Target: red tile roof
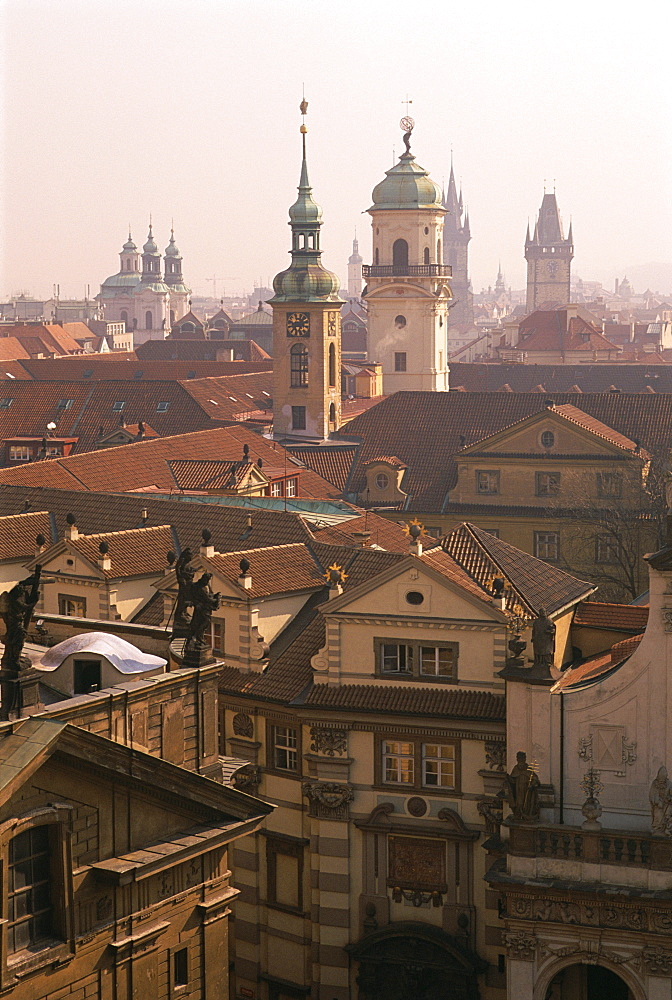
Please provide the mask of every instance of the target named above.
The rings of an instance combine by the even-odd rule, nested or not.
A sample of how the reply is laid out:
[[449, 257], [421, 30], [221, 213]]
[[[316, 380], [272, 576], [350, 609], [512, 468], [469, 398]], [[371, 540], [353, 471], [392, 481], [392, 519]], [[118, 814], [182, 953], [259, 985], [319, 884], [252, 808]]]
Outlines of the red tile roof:
[[552, 688], [552, 692], [567, 691], [591, 685], [611, 674], [623, 664], [633, 653], [643, 638], [643, 633], [615, 643], [609, 652], [600, 653], [565, 671], [562, 676]]
[[95, 565], [102, 557], [99, 546], [104, 542], [108, 547], [107, 554], [111, 564], [109, 569], [98, 568], [107, 579], [161, 574], [166, 566], [166, 553], [170, 550], [174, 550], [175, 540], [169, 525], [155, 526], [130, 530], [83, 535], [69, 542], [82, 556]]
[[594, 322], [595, 317], [582, 308], [577, 316], [568, 316], [568, 310], [564, 308], [552, 310], [536, 310], [520, 322], [519, 330], [518, 349], [526, 351], [611, 351], [615, 353], [619, 350], [618, 346], [606, 339], [601, 332], [599, 323]]
[[505, 697], [487, 692], [449, 688], [445, 686], [430, 688], [416, 687], [410, 684], [392, 686], [384, 682], [373, 684], [350, 684], [335, 686], [323, 684], [312, 686], [303, 703], [308, 706], [326, 709], [359, 711], [418, 716], [440, 716], [445, 719], [466, 719], [505, 722]]
[[256, 598], [285, 593], [315, 589], [321, 590], [325, 587], [324, 570], [320, 568], [305, 544], [288, 544], [222, 554], [217, 552], [206, 561], [218, 573], [236, 585], [241, 574], [240, 563], [242, 557], [250, 563], [249, 573], [253, 585], [248, 589], [241, 588], [241, 595]]
[[579, 626], [601, 629], [630, 632], [638, 634], [645, 628], [648, 620], [649, 608], [645, 605], [627, 605], [585, 601], [578, 606], [575, 614], [573, 624]]
[[[365, 465], [379, 454], [394, 454], [408, 466], [401, 485], [409, 495], [404, 511], [429, 513], [445, 511], [456, 477], [454, 456], [458, 450], [545, 408], [545, 400], [531, 393], [459, 392], [408, 392], [394, 394], [354, 420], [338, 434], [341, 439], [355, 438], [362, 442], [355, 455], [348, 483], [348, 493], [363, 493], [366, 486]], [[570, 403], [630, 440], [640, 440], [643, 447], [652, 455], [665, 454], [672, 446], [672, 394], [579, 393], [553, 393], [555, 405]]]
[[[161, 380], [176, 381], [227, 375], [241, 375], [272, 371], [272, 362], [249, 363], [240, 361], [217, 361], [141, 360], [131, 353], [112, 352], [108, 354], [71, 356], [67, 357], [28, 359], [21, 366], [26, 376], [38, 380], [80, 380], [93, 381], [114, 379], [135, 380]], [[0, 338], [0, 350], [4, 344]]]
[[52, 539], [51, 522], [49, 512], [45, 511], [37, 511], [10, 515], [0, 516], [0, 560], [32, 559], [35, 555], [36, 549], [36, 536], [42, 533], [48, 545]]
[[320, 446], [310, 447], [289, 445], [288, 451], [300, 461], [316, 472], [323, 478], [337, 486], [341, 492], [345, 490], [348, 476], [357, 445], [333, 446]]
[[643, 364], [526, 364], [498, 362], [460, 363], [451, 363], [450, 382], [452, 389], [463, 388], [470, 392], [491, 392], [503, 389], [505, 383], [513, 392], [530, 392], [537, 383], [542, 383], [549, 394], [584, 392], [589, 393], [608, 392], [612, 386], [625, 393], [637, 393], [647, 391], [650, 387], [659, 392], [672, 392], [672, 365], [660, 365], [653, 356], [651, 371]]
[[[409, 539], [403, 526], [371, 511], [363, 515], [320, 528], [312, 527], [313, 534], [320, 542], [338, 545], [360, 545], [368, 547], [376, 546], [387, 551], [408, 554], [409, 550]], [[441, 544], [438, 539], [427, 536], [423, 540], [423, 546], [428, 550]], [[361, 533], [367, 533], [369, 538], [362, 538]]]
[[[71, 489], [127, 492], [155, 487], [168, 491], [176, 489], [169, 462], [177, 459], [210, 460], [215, 456], [223, 460], [239, 461], [243, 455], [243, 445], [248, 444], [250, 457], [255, 461], [260, 457], [268, 467], [280, 465], [285, 454], [282, 445], [267, 441], [244, 426], [233, 425], [210, 430], [180, 434], [176, 436], [140, 440], [130, 444], [28, 464], [9, 469], [0, 469], [0, 483], [58, 486]], [[340, 491], [310, 470], [304, 469], [299, 472], [301, 496], [322, 499], [338, 497]], [[294, 467], [290, 456], [288, 462], [289, 472]]]

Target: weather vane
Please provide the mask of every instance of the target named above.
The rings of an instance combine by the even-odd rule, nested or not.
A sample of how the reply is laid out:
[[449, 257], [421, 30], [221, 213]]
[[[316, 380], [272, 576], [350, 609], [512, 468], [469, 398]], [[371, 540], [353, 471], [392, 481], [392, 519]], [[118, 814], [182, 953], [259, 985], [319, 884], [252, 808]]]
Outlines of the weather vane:
[[406, 149], [406, 154], [410, 154], [410, 139], [411, 133], [415, 125], [415, 121], [408, 113], [409, 106], [413, 101], [407, 97], [402, 103], [406, 105], [407, 114], [400, 120], [400, 127], [404, 133], [403, 139]]

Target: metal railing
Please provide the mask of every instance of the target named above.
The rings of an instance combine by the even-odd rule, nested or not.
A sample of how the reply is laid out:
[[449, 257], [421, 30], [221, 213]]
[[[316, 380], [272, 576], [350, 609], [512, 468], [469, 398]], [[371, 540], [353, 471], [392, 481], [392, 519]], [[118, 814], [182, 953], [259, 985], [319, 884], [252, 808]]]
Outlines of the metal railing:
[[452, 277], [452, 266], [443, 264], [413, 265], [396, 265], [364, 265], [362, 270], [364, 278], [377, 277], [400, 277], [407, 276], [430, 277]]

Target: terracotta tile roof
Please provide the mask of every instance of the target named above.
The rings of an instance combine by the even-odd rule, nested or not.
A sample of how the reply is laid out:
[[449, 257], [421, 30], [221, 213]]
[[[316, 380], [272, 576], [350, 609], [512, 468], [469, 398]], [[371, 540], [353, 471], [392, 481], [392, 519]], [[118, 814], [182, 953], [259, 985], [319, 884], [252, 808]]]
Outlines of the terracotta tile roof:
[[591, 657], [565, 671], [562, 676], [551, 689], [553, 693], [581, 688], [592, 684], [608, 676], [620, 667], [633, 653], [643, 638], [643, 633], [615, 643], [609, 651]]
[[137, 357], [142, 360], [177, 360], [185, 362], [212, 362], [217, 358], [218, 352], [232, 350], [244, 356], [244, 360], [232, 362], [240, 366], [242, 371], [249, 370], [251, 366], [268, 361], [270, 357], [254, 340], [213, 339], [204, 341], [171, 339], [167, 340], [150, 340], [139, 346], [136, 350]]
[[308, 706], [326, 709], [359, 711], [418, 716], [440, 716], [445, 719], [465, 719], [505, 722], [505, 697], [487, 692], [442, 687], [424, 688], [408, 684], [392, 686], [383, 682], [376, 684], [349, 684], [336, 687], [324, 684], [316, 685], [311, 688], [303, 703]]
[[492, 607], [492, 596], [486, 583], [482, 584], [462, 568], [453, 556], [442, 549], [435, 549], [428, 552], [423, 552], [421, 559], [438, 572], [477, 598]]
[[[320, 542], [338, 545], [365, 545], [366, 547], [377, 546], [387, 551], [408, 554], [409, 550], [409, 539], [402, 525], [390, 520], [371, 511], [363, 515], [320, 528], [311, 526], [312, 532]], [[423, 545], [427, 550], [440, 545], [440, 540], [428, 536], [423, 539]], [[357, 538], [357, 533], [368, 532], [368, 539]]]
[[[545, 400], [531, 393], [459, 392], [430, 392], [409, 391], [395, 393], [370, 410], [356, 418], [339, 433], [340, 439], [354, 438], [362, 442], [355, 456], [347, 490], [353, 494], [362, 493], [366, 486], [365, 465], [378, 454], [394, 454], [408, 466], [401, 488], [410, 495], [404, 509], [409, 512], [437, 513], [446, 509], [449, 491], [456, 482], [455, 454], [463, 446], [482, 439], [544, 408]], [[632, 441], [638, 440], [651, 455], [666, 454], [672, 445], [672, 394], [574, 393], [553, 393], [555, 405], [570, 403]]]
[[407, 465], [395, 456], [389, 455], [374, 455], [369, 461], [370, 463], [377, 462], [385, 463], [391, 466], [399, 469], [403, 469], [407, 468]]
[[596, 350], [618, 352], [618, 346], [606, 339], [600, 330], [600, 326], [587, 310], [581, 310], [578, 316], [568, 316], [567, 308], [553, 310], [536, 310], [520, 322], [519, 330], [518, 349], [525, 351], [592, 351]]
[[175, 530], [182, 549], [189, 547], [196, 553], [201, 543], [201, 531], [206, 526], [212, 533], [212, 544], [220, 551], [238, 551], [280, 544], [313, 542], [312, 535], [299, 514], [280, 510], [250, 509], [189, 501], [154, 499], [130, 494], [118, 495], [83, 491], [79, 483], [77, 490], [26, 486], [0, 486], [0, 515], [13, 515], [22, 512], [29, 503], [31, 511], [50, 511], [58, 538], [62, 537], [68, 512], [74, 514], [79, 531], [83, 533], [113, 532], [142, 527], [170, 524]]
[[645, 605], [627, 605], [585, 601], [578, 606], [574, 616], [573, 625], [602, 629], [639, 633], [645, 628], [648, 620], [649, 608]]
[[217, 552], [206, 560], [213, 570], [236, 585], [241, 573], [239, 563], [243, 557], [250, 563], [251, 588], [245, 590], [241, 589], [241, 596], [245, 595], [255, 598], [316, 588], [322, 590], [325, 584], [324, 571], [319, 567], [305, 544], [289, 544], [287, 545], [276, 545], [250, 550], [241, 550], [224, 554]]
[[582, 427], [590, 432], [625, 450], [633, 452], [640, 451], [640, 445], [636, 442], [631, 440], [584, 411], [571, 404], [561, 404], [554, 407], [553, 411], [559, 413], [568, 420]]
[[131, 623], [158, 627], [163, 624], [164, 608], [163, 594], [160, 592], [156, 592], [150, 598], [130, 619]]
[[[13, 326], [3, 328], [2, 333], [10, 337], [15, 337], [20, 340], [26, 336], [40, 340], [43, 344], [45, 353], [54, 353], [58, 355], [66, 355], [72, 353], [78, 354], [83, 352], [83, 348], [66, 329], [57, 324], [39, 323], [19, 323]], [[89, 338], [93, 338], [91, 331], [86, 328]], [[75, 326], [79, 328], [80, 324], [66, 324], [66, 326]]]
[[82, 556], [95, 565], [101, 557], [99, 546], [103, 542], [108, 545], [108, 555], [111, 565], [109, 569], [99, 568], [107, 579], [116, 579], [124, 577], [142, 576], [162, 573], [166, 566], [166, 552], [174, 549], [175, 541], [169, 524], [114, 532], [107, 532], [80, 536], [76, 539], [69, 542]]
[[[443, 548], [481, 588], [490, 590], [493, 577], [503, 577], [506, 582], [505, 590], [507, 610], [513, 611], [517, 602], [530, 614], [536, 614], [543, 605], [550, 614], [587, 596], [596, 589], [592, 584], [579, 580], [567, 573], [520, 550], [472, 524], [466, 523], [458, 526], [446, 535], [442, 542]], [[431, 559], [433, 553], [429, 553], [425, 558]]]
[[241, 461], [224, 461], [220, 460], [198, 461], [185, 459], [169, 461], [168, 463], [178, 488], [185, 490], [201, 490], [234, 489], [247, 481], [254, 463], [245, 463]]
[[341, 491], [345, 490], [353, 459], [357, 449], [357, 445], [346, 445], [342, 446], [317, 446], [313, 447], [289, 446], [288, 451], [297, 459], [316, 472], [324, 479], [332, 483]]
[[[16, 379], [25, 380], [30, 379], [30, 376], [23, 366], [21, 361], [17, 360], [4, 360], [0, 365], [0, 380], [5, 380], [12, 381]], [[2, 340], [0, 340], [0, 345], [2, 344]]]
[[451, 364], [450, 379], [451, 388], [463, 387], [470, 392], [490, 392], [500, 390], [505, 382], [513, 392], [530, 392], [534, 386], [542, 382], [549, 394], [582, 392], [591, 393], [608, 392], [613, 385], [623, 393], [641, 393], [652, 387], [658, 392], [672, 392], [672, 365], [659, 365], [654, 357], [652, 361], [653, 370], [649, 371], [645, 364], [522, 364], [491, 362]]
[[36, 511], [10, 515], [0, 516], [0, 560], [33, 559], [36, 549], [36, 535], [43, 534], [48, 545], [52, 541], [52, 532], [50, 516], [47, 511]]
[[[232, 425], [193, 433], [183, 433], [173, 437], [149, 438], [125, 445], [0, 470], [0, 483], [58, 486], [71, 489], [127, 492], [155, 487], [169, 491], [176, 489], [169, 462], [179, 459], [197, 461], [218, 459], [236, 461], [242, 459], [243, 445], [248, 444], [253, 461], [260, 457], [270, 467], [277, 466], [285, 456], [281, 445], [268, 441], [244, 426]], [[338, 497], [341, 492], [309, 469], [299, 471], [299, 485], [301, 496], [323, 499]], [[289, 457], [288, 470], [292, 470], [292, 461]]]
[[0, 361], [8, 361], [20, 359], [26, 359], [30, 358], [30, 354], [23, 345], [21, 340], [15, 337], [3, 337], [0, 337]]
[[[82, 380], [93, 381], [113, 379], [144, 380], [164, 380], [175, 381], [226, 375], [241, 375], [260, 372], [272, 370], [272, 362], [251, 365], [240, 361], [222, 361], [140, 360], [132, 353], [124, 353], [120, 358], [117, 351], [106, 354], [34, 359], [29, 358], [21, 366], [27, 376], [37, 380]], [[0, 338], [0, 349], [4, 342]]]

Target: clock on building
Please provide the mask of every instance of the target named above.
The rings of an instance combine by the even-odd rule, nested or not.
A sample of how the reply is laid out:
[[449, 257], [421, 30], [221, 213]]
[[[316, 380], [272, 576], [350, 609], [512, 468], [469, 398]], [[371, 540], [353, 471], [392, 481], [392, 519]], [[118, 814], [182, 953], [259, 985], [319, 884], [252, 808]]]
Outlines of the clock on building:
[[328, 316], [328, 334], [331, 336], [335, 336], [337, 331], [337, 313], [331, 311]]
[[287, 314], [286, 325], [287, 336], [298, 337], [308, 337], [310, 334], [310, 317], [308, 313], [300, 312], [292, 312]]

